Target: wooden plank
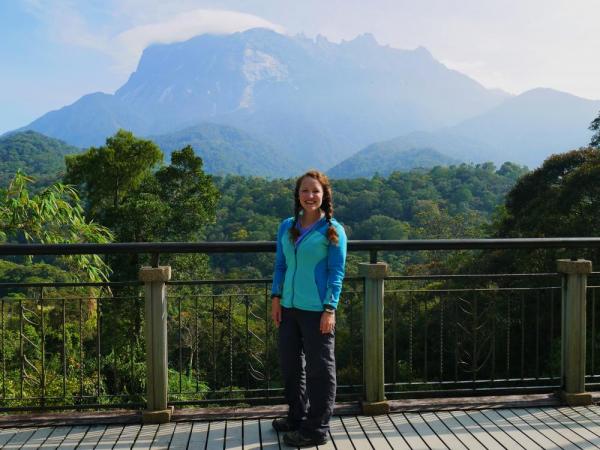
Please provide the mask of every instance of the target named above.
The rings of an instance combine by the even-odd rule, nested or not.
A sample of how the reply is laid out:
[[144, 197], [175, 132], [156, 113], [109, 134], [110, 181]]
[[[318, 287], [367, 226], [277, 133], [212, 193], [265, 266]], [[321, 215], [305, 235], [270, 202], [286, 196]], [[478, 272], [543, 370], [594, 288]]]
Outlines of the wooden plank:
[[588, 426], [596, 435], [600, 435], [600, 415], [594, 412], [592, 408], [596, 406], [592, 406], [585, 407], [587, 406], [575, 407], [571, 408], [574, 412], [584, 417], [590, 421], [590, 425]]
[[122, 431], [117, 442], [112, 449], [119, 450], [130, 449], [134, 444], [139, 433], [142, 427], [141, 425], [126, 425]]
[[124, 428], [124, 425], [109, 425], [104, 432], [99, 442], [98, 441], [98, 446], [104, 448], [112, 448], [117, 442]]
[[190, 438], [188, 445], [188, 449], [204, 449], [208, 435], [208, 431], [210, 423], [208, 422], [193, 422]]
[[395, 414], [391, 414], [388, 416], [393, 424], [396, 428], [399, 433], [406, 441], [410, 447], [414, 450], [428, 449], [427, 445], [413, 427], [403, 413], [397, 413]]
[[226, 421], [211, 421], [209, 427], [208, 436], [206, 446], [206, 450], [222, 450], [224, 447], [225, 431]]
[[[540, 410], [550, 418], [550, 420], [555, 421], [579, 437], [579, 440], [573, 442], [581, 443], [594, 446], [596, 448], [600, 448], [600, 438], [580, 424], [561, 413], [561, 408], [545, 408]], [[586, 444], [582, 440], [582, 439], [590, 443]]]
[[545, 408], [532, 408], [527, 410], [530, 414], [538, 420], [546, 424], [552, 428], [558, 433], [562, 435], [565, 439], [573, 443], [578, 447], [589, 447], [594, 444], [589, 442], [579, 433], [577, 429], [570, 424], [568, 419], [559, 413], [556, 417], [556, 411], [547, 412]]
[[342, 422], [351, 441], [353, 445], [356, 450], [370, 450], [373, 448], [367, 438], [367, 437], [360, 426], [358, 421], [355, 416], [346, 416], [341, 418]]
[[58, 448], [58, 449], [62, 450], [75, 449], [81, 441], [85, 435], [90, 426], [80, 425], [78, 426], [74, 426], [68, 433], [63, 441]]
[[477, 440], [488, 449], [492, 450], [497, 449], [503, 449], [502, 445], [497, 441], [474, 421], [465, 411], [452, 411], [451, 415], [469, 431], [473, 436]]
[[[536, 443], [530, 442], [529, 447], [525, 447], [521, 442], [530, 440], [526, 436], [513, 426], [511, 431], [514, 436], [510, 435], [507, 430], [500, 426], [502, 424], [496, 423], [488, 418], [485, 413], [485, 410], [479, 411], [473, 410], [469, 411], [467, 410], [466, 412], [469, 417], [498, 442], [502, 446], [506, 448], [534, 448], [538, 447]], [[511, 425], [507, 423], [504, 423], [504, 427]]]
[[90, 450], [95, 449], [97, 444], [101, 438], [107, 427], [103, 425], [94, 425], [88, 429], [79, 445], [78, 450]]
[[573, 420], [582, 426], [596, 437], [600, 436], [600, 418], [591, 418], [584, 414], [583, 407], [564, 407], [557, 410], [570, 419]]
[[22, 441], [21, 446], [15, 442], [15, 440], [10, 441], [10, 443], [3, 448], [10, 448], [14, 446], [13, 448], [36, 449], [40, 447], [52, 433], [54, 431], [54, 427], [41, 427], [34, 430], [26, 441]]
[[591, 420], [595, 423], [600, 423], [600, 408], [595, 405], [590, 405], [588, 406], [572, 407], [572, 409], [576, 411], [580, 414], [583, 415]]
[[5, 444], [16, 435], [19, 430], [20, 429], [14, 428], [0, 428], [0, 445], [4, 445]]
[[360, 416], [356, 418], [360, 424], [370, 443], [375, 449], [392, 449], [391, 445], [387, 441], [385, 436], [379, 428], [377, 424], [372, 417], [368, 416]]
[[426, 422], [420, 414], [416, 413], [404, 413], [405, 417], [429, 448], [433, 450], [445, 449], [449, 448], [440, 439]]
[[485, 449], [485, 447], [459, 422], [454, 418], [448, 410], [443, 412], [436, 412], [434, 413], [438, 418], [454, 435], [460, 441], [470, 450], [481, 449]]
[[[19, 448], [36, 432], [36, 428], [24, 428], [22, 429], [18, 429], [5, 444], [3, 448], [10, 449], [15, 449]], [[54, 430], [51, 428], [51, 432]]]
[[153, 449], [160, 450], [168, 449], [172, 438], [173, 433], [175, 429], [175, 423], [171, 422], [171, 423], [160, 424], [156, 434], [153, 440], [151, 448]]
[[181, 422], [176, 424], [176, 425], [170, 445], [169, 450], [178, 450], [187, 449], [188, 443], [191, 437], [192, 423], [188, 422]]
[[48, 437], [39, 448], [46, 449], [56, 449], [64, 440], [70, 431], [72, 427], [66, 426], [62, 426], [60, 427], [55, 427], [53, 432]]
[[373, 418], [386, 438], [388, 442], [394, 450], [401, 450], [410, 449], [410, 447], [406, 441], [403, 437], [398, 431], [390, 419], [389, 415], [383, 415], [379, 416], [376, 416]]
[[440, 440], [449, 448], [455, 450], [469, 450], [440, 419], [432, 412], [419, 413], [423, 419], [431, 428]]
[[225, 449], [242, 450], [243, 447], [242, 442], [243, 422], [240, 420], [228, 420], [227, 422], [225, 444]]
[[527, 448], [553, 448], [557, 445], [516, 414], [507, 409], [497, 410], [485, 410], [485, 415], [494, 423], [498, 425], [502, 430], [514, 437], [518, 436], [517, 440]]
[[600, 416], [600, 406], [595, 404], [594, 405], [590, 405], [586, 407], [585, 407], [589, 412], [598, 416], [599, 418]]
[[244, 450], [256, 450], [261, 448], [260, 433], [259, 427], [260, 429], [259, 421], [255, 419], [243, 419], [243, 438]]
[[[280, 446], [279, 442], [280, 437], [276, 431], [272, 427], [272, 419], [262, 419], [259, 421], [262, 449], [275, 449], [279, 450]], [[281, 442], [283, 447], [283, 436], [281, 436]]]
[[353, 449], [352, 443], [343, 425], [340, 417], [332, 417], [330, 421], [330, 436], [333, 442], [335, 447], [339, 450], [344, 449]]
[[578, 449], [579, 447], [569, 440], [555, 428], [547, 423], [540, 420], [527, 409], [515, 409], [514, 412], [519, 415], [540, 433], [550, 440], [559, 448], [570, 450]]
[[151, 424], [147, 425], [143, 425], [136, 439], [134, 444], [133, 449], [144, 449], [146, 450], [150, 448], [153, 441], [155, 435], [158, 430], [158, 424]]

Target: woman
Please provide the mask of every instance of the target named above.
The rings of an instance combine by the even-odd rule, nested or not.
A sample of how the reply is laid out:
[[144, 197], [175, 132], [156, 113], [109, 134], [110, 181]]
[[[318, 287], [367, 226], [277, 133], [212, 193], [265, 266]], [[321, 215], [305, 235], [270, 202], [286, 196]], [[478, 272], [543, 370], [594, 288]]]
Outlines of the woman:
[[327, 177], [319, 171], [308, 171], [297, 180], [294, 193], [294, 216], [283, 221], [278, 228], [276, 257], [272, 289], [272, 318], [279, 331], [279, 350], [286, 402], [290, 405], [287, 417], [275, 419], [272, 426], [278, 431], [285, 432], [284, 443], [298, 447], [322, 445], [327, 441], [327, 434], [335, 400], [336, 382], [334, 347], [335, 314], [343, 281], [347, 239], [343, 228], [333, 217], [332, 191]]

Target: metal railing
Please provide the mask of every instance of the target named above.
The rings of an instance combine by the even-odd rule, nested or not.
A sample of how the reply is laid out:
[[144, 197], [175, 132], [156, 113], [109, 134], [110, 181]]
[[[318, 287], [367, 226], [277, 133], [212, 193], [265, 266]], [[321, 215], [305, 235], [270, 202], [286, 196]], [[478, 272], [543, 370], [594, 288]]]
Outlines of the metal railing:
[[125, 407], [143, 407], [145, 394], [144, 336], [140, 329], [143, 322], [143, 296], [140, 291], [141, 282], [123, 283], [0, 283], [0, 300], [1, 410]]
[[[560, 388], [561, 293], [559, 273], [519, 274], [387, 276], [384, 301], [385, 393], [388, 398], [516, 392], [548, 392]], [[142, 407], [145, 403], [147, 374], [142, 283], [135, 281], [124, 283], [0, 283], [0, 345], [2, 369], [0, 410], [70, 408]], [[275, 334], [269, 315], [269, 279], [245, 280], [205, 280], [167, 281], [168, 400], [171, 405], [281, 402]], [[363, 393], [365, 277], [350, 277], [345, 284], [337, 320], [338, 399], [360, 399]], [[153, 266], [158, 266], [160, 253], [201, 253], [275, 252], [274, 242], [219, 242], [215, 243], [134, 243], [128, 244], [0, 245], [0, 256], [143, 253], [152, 255]], [[381, 251], [518, 249], [529, 248], [567, 248], [577, 257], [583, 248], [600, 248], [599, 238], [561, 238], [547, 239], [392, 241], [349, 241], [349, 250], [368, 252], [372, 263]], [[588, 310], [587, 381], [590, 388], [598, 386], [597, 320], [596, 283], [588, 287]]]
[[388, 313], [386, 320], [386, 393], [390, 398], [398, 397], [463, 395], [467, 392], [482, 394], [549, 391], [560, 388], [560, 339], [561, 335], [560, 308], [560, 278], [558, 274], [483, 275], [422, 277], [399, 276], [386, 278], [385, 308]]
[[[277, 334], [270, 317], [270, 295], [271, 279], [228, 279], [230, 280], [167, 281], [169, 309], [168, 321], [169, 351], [169, 404], [177, 405], [227, 403], [270, 403], [283, 401], [281, 382], [278, 369]], [[356, 314], [362, 310], [358, 305], [362, 302], [362, 278], [346, 278], [343, 298], [337, 316], [338, 349], [338, 399], [359, 399], [362, 386], [362, 350], [361, 317]]]

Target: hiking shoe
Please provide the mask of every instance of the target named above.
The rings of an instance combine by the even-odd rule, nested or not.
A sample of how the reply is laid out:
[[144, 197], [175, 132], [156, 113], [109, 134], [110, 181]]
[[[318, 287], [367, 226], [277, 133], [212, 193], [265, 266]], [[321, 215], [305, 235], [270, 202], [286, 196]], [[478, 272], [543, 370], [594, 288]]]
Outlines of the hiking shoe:
[[325, 436], [319, 438], [315, 438], [302, 435], [299, 431], [290, 431], [283, 436], [283, 442], [289, 446], [302, 448], [303, 447], [312, 447], [316, 445], [324, 445], [327, 441], [327, 437]]
[[277, 418], [272, 421], [272, 427], [278, 432], [288, 432], [293, 431], [298, 429], [298, 425], [295, 425], [292, 423], [286, 418]]

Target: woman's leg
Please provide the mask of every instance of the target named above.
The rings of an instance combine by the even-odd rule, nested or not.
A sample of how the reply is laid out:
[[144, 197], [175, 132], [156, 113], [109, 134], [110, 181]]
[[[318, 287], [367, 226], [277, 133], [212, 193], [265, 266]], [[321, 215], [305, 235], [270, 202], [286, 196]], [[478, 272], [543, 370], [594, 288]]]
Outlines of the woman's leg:
[[284, 386], [284, 393], [286, 401], [289, 406], [288, 416], [288, 420], [292, 426], [298, 425], [306, 418], [307, 406], [306, 384], [305, 361], [304, 354], [302, 348], [302, 337], [300, 327], [296, 317], [298, 310], [282, 307], [282, 319], [279, 329], [279, 350], [280, 362]]
[[306, 421], [302, 423], [300, 430], [305, 436], [317, 438], [327, 437], [327, 433], [329, 429], [329, 421], [332, 414], [335, 401], [336, 387], [335, 340], [334, 334], [321, 334], [320, 329], [321, 312], [299, 311], [299, 323], [302, 333], [306, 363], [306, 382], [309, 405]]

